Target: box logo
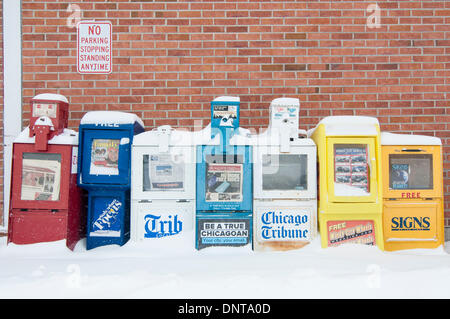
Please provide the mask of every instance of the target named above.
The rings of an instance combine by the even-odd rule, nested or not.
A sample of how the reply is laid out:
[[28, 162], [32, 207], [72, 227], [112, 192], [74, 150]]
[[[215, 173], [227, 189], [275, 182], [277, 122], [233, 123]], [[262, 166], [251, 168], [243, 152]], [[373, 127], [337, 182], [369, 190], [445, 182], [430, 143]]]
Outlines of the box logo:
[[413, 217], [407, 216], [409, 217], [393, 217], [391, 220], [391, 230], [394, 231], [429, 231], [431, 226], [430, 217]]
[[180, 233], [183, 229], [183, 225], [182, 221], [178, 219], [178, 215], [169, 215], [165, 221], [160, 216], [148, 214], [144, 217], [145, 221], [145, 231], [144, 238], [159, 238], [163, 237], [176, 235]]
[[262, 224], [260, 231], [261, 239], [266, 241], [275, 240], [310, 240], [309, 230], [310, 224], [308, 214], [304, 214], [296, 212], [288, 213], [281, 211], [277, 212], [273, 211], [268, 211], [261, 214], [260, 220]]
[[111, 237], [120, 237], [121, 227], [121, 220], [120, 215], [123, 210], [123, 203], [116, 199], [111, 200], [109, 199], [102, 199], [100, 198], [95, 201], [94, 206], [94, 212], [92, 228], [90, 232], [90, 236]]
[[358, 244], [375, 245], [375, 229], [374, 222], [370, 220], [351, 220], [347, 221], [327, 221], [328, 241], [328, 246], [336, 246], [345, 243]]

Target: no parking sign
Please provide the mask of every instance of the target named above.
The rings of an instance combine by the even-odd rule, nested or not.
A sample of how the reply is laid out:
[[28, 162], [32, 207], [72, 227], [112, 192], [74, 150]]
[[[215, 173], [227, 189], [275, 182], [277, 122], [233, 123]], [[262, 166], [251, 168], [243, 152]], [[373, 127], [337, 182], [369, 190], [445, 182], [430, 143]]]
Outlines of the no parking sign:
[[108, 21], [97, 22], [93, 21], [82, 21], [77, 24], [77, 72], [83, 74], [107, 74], [112, 72], [112, 24]]

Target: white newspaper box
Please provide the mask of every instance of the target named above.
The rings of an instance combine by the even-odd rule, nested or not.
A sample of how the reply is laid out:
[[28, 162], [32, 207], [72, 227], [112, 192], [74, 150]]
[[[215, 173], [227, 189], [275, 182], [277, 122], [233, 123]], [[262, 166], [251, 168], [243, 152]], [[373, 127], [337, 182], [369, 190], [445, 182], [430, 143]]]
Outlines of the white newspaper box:
[[272, 101], [270, 108], [271, 119], [268, 129], [254, 137], [254, 218], [253, 222], [254, 232], [253, 246], [255, 251], [274, 250], [287, 250], [301, 248], [313, 240], [317, 234], [317, 202], [316, 145], [311, 139], [300, 136], [298, 128], [299, 100], [291, 98], [280, 98]]
[[141, 241], [145, 239], [163, 241], [184, 240], [186, 245], [194, 246], [195, 196], [195, 151], [194, 142], [196, 138], [196, 133], [183, 130], [175, 130], [168, 126], [161, 126], [156, 129], [139, 134], [134, 139], [132, 149], [131, 217], [131, 238], [135, 241]]

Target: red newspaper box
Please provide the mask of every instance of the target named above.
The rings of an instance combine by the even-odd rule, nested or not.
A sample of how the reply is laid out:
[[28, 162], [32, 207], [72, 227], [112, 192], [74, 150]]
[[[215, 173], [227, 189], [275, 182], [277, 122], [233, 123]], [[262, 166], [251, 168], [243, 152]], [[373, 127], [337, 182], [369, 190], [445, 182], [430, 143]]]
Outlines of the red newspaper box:
[[68, 247], [73, 250], [78, 240], [85, 235], [85, 213], [82, 190], [78, 188], [76, 179], [78, 146], [78, 133], [72, 130], [67, 129], [68, 109], [67, 99], [63, 95], [51, 94], [42, 94], [37, 96], [31, 101], [32, 107], [31, 113], [30, 126], [23, 130], [13, 143], [13, 153], [11, 187], [11, 194], [8, 229], [8, 243], [27, 244], [60, 240], [66, 239]]

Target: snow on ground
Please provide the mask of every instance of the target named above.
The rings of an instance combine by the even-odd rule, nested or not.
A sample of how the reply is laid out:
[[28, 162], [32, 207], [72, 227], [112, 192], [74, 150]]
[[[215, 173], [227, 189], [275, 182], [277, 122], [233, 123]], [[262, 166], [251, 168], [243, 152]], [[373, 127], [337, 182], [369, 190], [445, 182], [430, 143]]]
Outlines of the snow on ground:
[[27, 245], [6, 244], [6, 237], [0, 237], [0, 299], [15, 298], [116, 298], [201, 299], [232, 298], [236, 299], [271, 298], [295, 299], [314, 298], [389, 298], [450, 298], [450, 256], [443, 247], [430, 250], [420, 249], [391, 252], [382, 252], [376, 247], [357, 245], [343, 245], [339, 247], [322, 249], [320, 245], [320, 238], [316, 238], [311, 244], [299, 250], [283, 252], [254, 252], [246, 247], [237, 248], [213, 247], [197, 251], [186, 241], [167, 241], [163, 247], [160, 241], [130, 242], [121, 247], [115, 245], [101, 247], [86, 251], [85, 240], [80, 241], [73, 252], [65, 247], [65, 241]]

